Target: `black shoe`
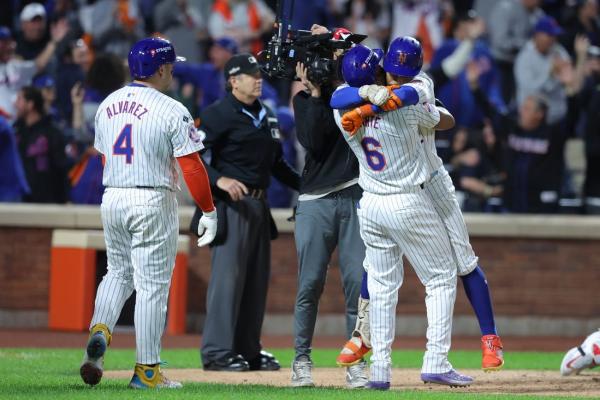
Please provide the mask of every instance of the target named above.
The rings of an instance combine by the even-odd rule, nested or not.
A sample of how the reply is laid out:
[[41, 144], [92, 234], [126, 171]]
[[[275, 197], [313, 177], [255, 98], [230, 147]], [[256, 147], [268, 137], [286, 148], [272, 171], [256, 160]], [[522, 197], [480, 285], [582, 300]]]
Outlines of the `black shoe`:
[[272, 354], [265, 351], [261, 351], [259, 355], [252, 360], [248, 361], [249, 369], [254, 371], [258, 370], [267, 371], [275, 371], [281, 368], [280, 364], [276, 358]]
[[217, 360], [210, 361], [204, 364], [203, 369], [207, 371], [221, 371], [238, 372], [249, 371], [249, 365], [247, 361], [240, 355], [236, 355], [231, 357]]

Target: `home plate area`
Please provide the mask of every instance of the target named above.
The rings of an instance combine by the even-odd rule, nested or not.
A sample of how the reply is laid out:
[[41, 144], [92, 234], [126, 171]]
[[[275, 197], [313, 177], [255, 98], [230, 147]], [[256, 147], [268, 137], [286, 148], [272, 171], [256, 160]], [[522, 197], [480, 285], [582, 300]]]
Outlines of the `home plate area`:
[[[563, 377], [556, 371], [508, 370], [492, 373], [485, 373], [480, 370], [460, 370], [460, 372], [474, 377], [475, 381], [471, 386], [462, 388], [452, 388], [445, 386], [430, 384], [424, 384], [420, 379], [420, 371], [416, 369], [393, 369], [392, 390], [453, 391], [451, 392], [539, 395], [600, 397], [600, 376], [596, 373], [583, 373], [579, 376]], [[289, 387], [290, 383], [291, 372], [289, 368], [284, 368], [279, 371], [271, 372], [227, 372], [205, 371], [198, 369], [170, 369], [165, 369], [166, 376], [173, 380], [177, 380], [183, 383], [198, 382], [211, 383], [259, 385]], [[312, 374], [316, 387], [334, 387], [345, 388], [345, 368], [314, 368]], [[105, 371], [104, 377], [126, 379], [131, 377], [132, 371]]]

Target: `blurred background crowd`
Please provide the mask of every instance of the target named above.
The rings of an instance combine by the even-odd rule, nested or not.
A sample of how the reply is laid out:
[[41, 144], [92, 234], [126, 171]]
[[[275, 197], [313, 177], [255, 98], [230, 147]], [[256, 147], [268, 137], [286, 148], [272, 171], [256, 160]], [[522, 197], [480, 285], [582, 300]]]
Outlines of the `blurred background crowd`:
[[[454, 130], [437, 133], [436, 142], [439, 154], [453, 178], [463, 211], [479, 212], [554, 213], [600, 214], [600, 22], [598, 0], [296, 0], [292, 23], [293, 29], [309, 29], [314, 22], [331, 28], [344, 27], [356, 33], [367, 34], [366, 45], [385, 49], [391, 38], [404, 35], [416, 36], [424, 47], [425, 70], [443, 70], [447, 78], [436, 86], [436, 94], [458, 121]], [[276, 0], [3, 0], [0, 22], [0, 201], [13, 202], [100, 204], [102, 193], [102, 162], [93, 147], [95, 111], [105, 96], [128, 82], [126, 59], [130, 46], [142, 37], [157, 33], [173, 41], [178, 54], [187, 57], [187, 62], [178, 64], [175, 70], [176, 83], [169, 94], [186, 104], [193, 116], [225, 94], [224, 64], [234, 53], [262, 51], [272, 34]], [[266, 78], [261, 99], [277, 112], [284, 136], [284, 148], [288, 161], [302, 171], [303, 152], [294, 137], [294, 118], [289, 106], [291, 96], [302, 87], [297, 83]], [[293, 194], [275, 181], [268, 190], [271, 207], [288, 207], [294, 204]]]

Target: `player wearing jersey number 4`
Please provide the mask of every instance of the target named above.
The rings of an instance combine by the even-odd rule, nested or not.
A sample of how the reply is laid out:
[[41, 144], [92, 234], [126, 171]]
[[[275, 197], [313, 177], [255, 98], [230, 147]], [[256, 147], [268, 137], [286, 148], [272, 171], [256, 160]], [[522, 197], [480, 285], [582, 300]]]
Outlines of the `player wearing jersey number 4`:
[[[456, 291], [456, 268], [453, 261], [451, 247], [442, 222], [423, 187], [430, 180], [428, 165], [425, 161], [421, 128], [434, 129], [440, 122], [440, 110], [431, 104], [417, 104], [409, 107], [400, 108], [370, 119], [350, 135], [343, 135], [359, 160], [360, 168], [359, 183], [364, 192], [357, 210], [362, 238], [366, 246], [365, 267], [368, 271], [368, 286], [370, 294], [371, 340], [373, 348], [370, 388], [386, 390], [390, 388], [391, 368], [391, 347], [395, 334], [395, 308], [403, 278], [402, 258], [405, 254], [427, 291], [427, 347], [424, 357], [421, 377], [424, 381], [464, 387], [472, 382], [472, 378], [459, 374], [454, 370], [447, 357], [450, 346], [452, 315]], [[373, 56], [361, 47], [354, 47], [345, 57], [360, 51], [368, 58]], [[340, 113], [337, 109], [334, 114], [339, 128], [344, 126]]]
[[[422, 131], [426, 157], [431, 173], [431, 179], [425, 186], [425, 190], [430, 197], [438, 214], [442, 219], [451, 243], [458, 274], [461, 278], [465, 291], [478, 319], [482, 336], [482, 369], [487, 372], [501, 369], [504, 363], [502, 342], [497, 334], [491, 300], [486, 279], [470, 244], [467, 229], [455, 195], [455, 191], [450, 178], [436, 152], [433, 133]], [[417, 74], [411, 82], [400, 87], [370, 85], [357, 88], [347, 88], [354, 93], [337, 93], [337, 106], [348, 106], [348, 102], [358, 102], [366, 101], [382, 106], [382, 110], [376, 110], [371, 104], [359, 107], [374, 112], [385, 111], [385, 105], [391, 104], [391, 108], [405, 106], [424, 101], [434, 101], [433, 84], [427, 75], [421, 72]], [[351, 365], [370, 351], [368, 324], [368, 292], [365, 288], [361, 294], [359, 305], [360, 312], [352, 339], [347, 342], [337, 359], [338, 365]], [[383, 69], [387, 72], [388, 83], [398, 83], [399, 78], [409, 76], [419, 71], [415, 68], [404, 64], [410, 59], [409, 55], [417, 53], [420, 46], [413, 38], [399, 38], [393, 41], [384, 61]], [[356, 130], [363, 121], [352, 121]], [[353, 69], [359, 74], [365, 71]]]
[[148, 38], [135, 43], [129, 54], [129, 69], [134, 82], [110, 94], [100, 105], [95, 118], [95, 147], [103, 156], [105, 163], [102, 184], [106, 187], [101, 206], [101, 213], [107, 250], [108, 269], [98, 289], [88, 342], [80, 372], [83, 381], [90, 385], [97, 385], [102, 377], [104, 354], [111, 341], [112, 332], [125, 302], [135, 289], [136, 297], [134, 322], [136, 335], [136, 365], [129, 386], [136, 389], [157, 388], [180, 388], [182, 384], [167, 379], [160, 369], [160, 341], [165, 324], [168, 293], [176, 255], [179, 230], [176, 195], [179, 189], [175, 161], [179, 163], [193, 198], [204, 213], [198, 228], [199, 235], [198, 246], [209, 244], [215, 236], [217, 219], [206, 171], [198, 155], [203, 145], [185, 106], [160, 92], [167, 90], [172, 81], [173, 64], [180, 60], [170, 42], [161, 38]]

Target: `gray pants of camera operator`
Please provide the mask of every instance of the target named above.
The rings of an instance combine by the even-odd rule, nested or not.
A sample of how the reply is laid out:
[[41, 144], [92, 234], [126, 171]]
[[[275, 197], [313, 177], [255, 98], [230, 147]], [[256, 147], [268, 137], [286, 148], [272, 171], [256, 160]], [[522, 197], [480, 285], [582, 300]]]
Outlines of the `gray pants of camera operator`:
[[355, 326], [358, 298], [360, 294], [363, 271], [363, 262], [365, 255], [365, 247], [360, 236], [356, 205], [363, 193], [357, 184], [317, 199], [299, 201], [296, 212], [295, 237], [299, 266], [297, 292], [294, 314], [294, 326], [296, 359], [301, 356], [310, 356], [319, 300], [324, 288], [329, 262], [333, 251], [338, 247], [340, 271], [342, 279], [346, 310], [346, 333], [349, 338]]

